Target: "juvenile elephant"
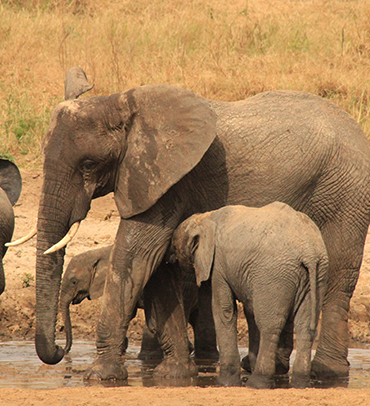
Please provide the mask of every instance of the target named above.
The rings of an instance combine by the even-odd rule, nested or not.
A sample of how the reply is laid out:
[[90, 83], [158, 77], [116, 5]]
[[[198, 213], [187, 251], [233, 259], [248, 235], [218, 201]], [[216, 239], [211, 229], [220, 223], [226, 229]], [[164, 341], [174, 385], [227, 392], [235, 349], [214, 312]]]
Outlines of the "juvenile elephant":
[[[112, 249], [112, 245], [107, 247], [91, 250], [73, 257], [64, 273], [61, 286], [60, 305], [66, 336], [66, 345], [63, 352], [68, 353], [72, 345], [72, 328], [69, 308], [71, 303], [75, 305], [81, 303], [84, 299], [95, 300], [102, 296], [109, 264], [109, 259]], [[202, 308], [198, 308], [198, 290], [194, 274], [187, 273], [182, 279], [185, 303], [184, 305], [186, 316], [194, 331], [194, 357], [200, 359], [218, 359], [218, 353], [211, 307], [211, 296], [209, 287], [205, 287], [206, 298], [202, 290], [203, 297], [200, 298]], [[137, 358], [144, 360], [163, 358], [163, 353], [157, 338], [145, 327], [143, 334], [141, 350]], [[138, 303], [138, 308], [145, 308], [141, 298]]]
[[5, 288], [5, 277], [2, 260], [7, 251], [7, 247], [5, 244], [11, 240], [14, 229], [14, 216], [13, 207], [20, 195], [22, 186], [22, 181], [20, 173], [16, 165], [5, 159], [0, 159], [0, 295], [2, 294]]
[[44, 179], [38, 214], [36, 276], [36, 350], [43, 363], [56, 364], [64, 357], [64, 350], [55, 344], [55, 327], [65, 246], [89, 211], [92, 199], [113, 192], [121, 219], [111, 256], [100, 318], [97, 328], [97, 357], [85, 374], [86, 379], [127, 379], [127, 372], [120, 353], [131, 315], [142, 292], [146, 287], [149, 312], [166, 357], [154, 372], [159, 376], [193, 376], [196, 372], [195, 364], [189, 359], [185, 320], [178, 274], [166, 265], [156, 271], [164, 256], [175, 228], [190, 215], [236, 204], [259, 207], [275, 201], [281, 201], [308, 215], [320, 228], [329, 256], [328, 287], [323, 305], [322, 328], [312, 368], [319, 378], [348, 375], [348, 330], [347, 321], [350, 300], [358, 278], [370, 216], [370, 153], [369, 142], [358, 124], [344, 111], [327, 100], [307, 93], [288, 91], [265, 92], [243, 101], [233, 102], [209, 101], [187, 90], [167, 85], [148, 85], [109, 96], [67, 100], [56, 107], [43, 143], [44, 164]]
[[212, 277], [212, 304], [220, 355], [220, 365], [219, 382], [224, 385], [240, 385], [240, 362], [237, 337], [237, 315], [236, 298], [243, 303], [250, 330], [259, 332], [259, 339], [255, 348], [250, 348], [249, 357], [252, 369], [252, 374], [246, 385], [256, 388], [271, 388], [280, 336], [289, 319], [294, 321], [297, 352], [293, 368], [292, 385], [296, 387], [304, 387], [309, 385], [311, 366], [311, 350], [326, 285], [326, 274], [328, 266], [327, 252], [319, 228], [304, 214], [296, 211], [284, 203], [275, 202], [260, 208], [251, 208], [243, 206], [228, 206], [214, 211], [193, 215], [182, 223], [173, 234], [173, 248], [183, 272], [195, 272], [198, 285]]

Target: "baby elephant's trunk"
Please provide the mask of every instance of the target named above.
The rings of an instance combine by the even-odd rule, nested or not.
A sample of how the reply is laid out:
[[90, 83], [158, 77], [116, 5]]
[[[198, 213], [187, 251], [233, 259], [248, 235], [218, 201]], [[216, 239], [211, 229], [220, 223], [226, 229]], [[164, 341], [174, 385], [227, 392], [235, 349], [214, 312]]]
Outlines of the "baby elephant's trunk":
[[72, 344], [72, 328], [70, 314], [70, 309], [69, 309], [71, 302], [71, 300], [61, 300], [60, 306], [66, 337], [66, 344], [64, 350], [65, 354], [66, 354], [70, 351]]

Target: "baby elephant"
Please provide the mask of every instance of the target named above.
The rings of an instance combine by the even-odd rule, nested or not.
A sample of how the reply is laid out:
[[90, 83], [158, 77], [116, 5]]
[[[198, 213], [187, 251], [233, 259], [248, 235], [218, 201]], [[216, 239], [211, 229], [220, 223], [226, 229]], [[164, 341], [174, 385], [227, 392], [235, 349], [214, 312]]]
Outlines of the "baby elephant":
[[220, 356], [219, 383], [227, 386], [240, 385], [240, 358], [238, 350], [237, 329], [236, 299], [242, 302], [246, 312], [253, 315], [246, 320], [255, 322], [260, 336], [258, 355], [255, 361], [251, 356], [252, 373], [246, 385], [255, 388], [272, 388], [276, 357], [280, 334], [288, 321], [293, 318], [296, 337], [296, 358], [293, 366], [292, 383], [293, 387], [305, 387], [309, 385], [312, 346], [326, 284], [326, 274], [328, 266], [328, 258], [325, 246], [318, 227], [304, 214], [296, 211], [284, 203], [276, 202], [260, 208], [251, 208], [243, 206], [227, 206], [218, 210], [192, 216], [179, 225], [173, 236], [171, 249], [183, 272], [195, 272], [198, 286], [212, 275], [212, 305]]
[[[65, 354], [70, 351], [72, 344], [72, 329], [69, 308], [70, 304], [79, 304], [85, 299], [94, 300], [99, 298], [103, 294], [112, 246], [91, 250], [75, 256], [71, 260], [63, 276], [60, 298], [60, 307], [66, 335]], [[194, 354], [196, 358], [218, 359], [218, 352], [216, 342], [215, 330], [212, 316], [210, 287], [204, 286], [201, 290], [197, 287], [194, 274], [186, 274], [182, 279], [184, 299], [184, 307], [187, 319], [193, 328], [194, 333]], [[142, 360], [158, 359], [163, 358], [163, 353], [157, 338], [145, 327], [143, 334], [141, 350], [138, 357]], [[143, 308], [143, 300], [139, 300], [138, 307]], [[191, 343], [189, 341], [189, 351], [193, 350]], [[125, 345], [127, 346], [127, 339]]]
[[105, 280], [112, 246], [102, 248], [88, 251], [85, 253], [77, 255], [72, 258], [63, 276], [60, 298], [60, 307], [66, 335], [66, 345], [64, 349], [66, 354], [70, 351], [72, 344], [72, 329], [69, 306], [72, 302], [73, 305], [80, 304], [84, 299], [95, 300], [102, 296], [105, 284]]

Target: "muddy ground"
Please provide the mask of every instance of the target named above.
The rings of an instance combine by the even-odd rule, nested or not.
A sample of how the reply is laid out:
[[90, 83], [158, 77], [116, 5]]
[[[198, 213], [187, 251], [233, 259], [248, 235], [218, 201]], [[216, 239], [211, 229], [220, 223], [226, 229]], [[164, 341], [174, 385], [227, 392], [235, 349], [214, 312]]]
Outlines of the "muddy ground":
[[[234, 405], [253, 405], [257, 402], [261, 405], [345, 405], [370, 404], [370, 390], [328, 389], [309, 389], [301, 391], [284, 389], [269, 391], [254, 391], [245, 389], [199, 388], [93, 388], [85, 388], [62, 389], [46, 391], [18, 389], [0, 389], [1, 405], [49, 405], [51, 398], [55, 405], [63, 404], [84, 405], [112, 405], [121, 404], [124, 398], [127, 405], [149, 404], [154, 405], [201, 405], [211, 403]], [[35, 256], [36, 238], [21, 246], [9, 249], [4, 259], [4, 264], [6, 275], [6, 290], [0, 298], [0, 341], [27, 339], [33, 339], [34, 333], [35, 305]], [[105, 246], [113, 243], [119, 220], [112, 194], [93, 201], [88, 217], [83, 221], [78, 233], [67, 249], [65, 267], [74, 255], [88, 250]], [[361, 273], [351, 305], [349, 320], [351, 339], [357, 342], [370, 342], [370, 238], [368, 238]], [[35, 225], [42, 180], [41, 171], [22, 171], [23, 187], [21, 196], [15, 207], [16, 223], [14, 239], [23, 236]], [[95, 339], [95, 327], [99, 312], [100, 300], [92, 301], [85, 300], [82, 304], [71, 307], [74, 339]], [[140, 339], [143, 325], [143, 314], [139, 312], [138, 317], [131, 323], [128, 336], [130, 341], [138, 343]], [[240, 345], [247, 346], [247, 341], [245, 320], [240, 316], [239, 325]], [[57, 338], [64, 338], [62, 322], [58, 321]]]

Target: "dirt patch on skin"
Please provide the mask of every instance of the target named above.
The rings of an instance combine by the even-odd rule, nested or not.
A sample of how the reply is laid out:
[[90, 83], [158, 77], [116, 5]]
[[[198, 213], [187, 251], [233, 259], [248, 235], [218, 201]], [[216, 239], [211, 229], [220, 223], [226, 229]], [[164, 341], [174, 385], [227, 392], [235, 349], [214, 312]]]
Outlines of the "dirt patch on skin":
[[[0, 389], [1, 404], [34, 405], [49, 405], [51, 400], [56, 405], [62, 404], [121, 405], [123, 399], [127, 405], [147, 404], [156, 405], [201, 405], [211, 403], [234, 405], [250, 405], [258, 403], [262, 405], [310, 405], [365, 404], [370, 398], [370, 390], [329, 389], [323, 390], [308, 389], [301, 391], [293, 390], [257, 391], [234, 388], [133, 388], [74, 388], [45, 391], [17, 389]], [[36, 238], [23, 245], [9, 249], [4, 259], [6, 278], [6, 290], [0, 298], [0, 341], [25, 339], [33, 340], [35, 325], [35, 268]], [[75, 238], [69, 245], [66, 252], [65, 268], [73, 256], [91, 249], [102, 247], [113, 243], [119, 222], [119, 217], [112, 194], [93, 201], [88, 217], [84, 220]], [[359, 280], [351, 304], [349, 319], [351, 339], [358, 342], [370, 342], [370, 238], [368, 238]], [[26, 235], [35, 224], [42, 181], [42, 171], [22, 171], [23, 187], [21, 196], [14, 209], [16, 216], [16, 226], [13, 239]], [[92, 301], [85, 300], [82, 304], [70, 307], [74, 339], [95, 339], [95, 327], [100, 313], [100, 300]], [[137, 316], [131, 323], [128, 335], [130, 341], [137, 344], [140, 340], [144, 323], [143, 311], [139, 311]], [[244, 317], [239, 317], [239, 335], [240, 345], [247, 346], [247, 329]], [[63, 327], [59, 318], [57, 329], [57, 339], [64, 339]]]

